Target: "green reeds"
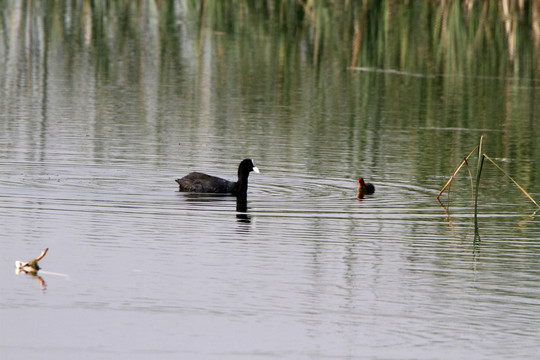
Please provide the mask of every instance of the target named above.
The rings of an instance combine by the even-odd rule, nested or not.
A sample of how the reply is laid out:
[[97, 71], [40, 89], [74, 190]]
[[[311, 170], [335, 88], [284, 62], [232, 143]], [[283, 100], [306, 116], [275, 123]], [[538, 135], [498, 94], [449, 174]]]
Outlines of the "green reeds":
[[[483, 136], [480, 137], [479, 145], [474, 148], [460, 163], [456, 168], [450, 178], [441, 190], [437, 197], [437, 199], [442, 206], [445, 207], [440, 198], [443, 193], [448, 189], [448, 197], [450, 197], [450, 185], [462, 167], [466, 164], [471, 182], [471, 190], [473, 199], [472, 203], [474, 211], [475, 239], [479, 239], [478, 226], [478, 196], [480, 188], [480, 180], [485, 159], [488, 160], [520, 189], [524, 195], [528, 198], [535, 204], [537, 208], [535, 212], [540, 209], [540, 205], [531, 197], [525, 189], [494, 161], [489, 156], [483, 152]], [[468, 160], [472, 154], [477, 151], [478, 152], [478, 156], [474, 186], [471, 172], [468, 164]]]

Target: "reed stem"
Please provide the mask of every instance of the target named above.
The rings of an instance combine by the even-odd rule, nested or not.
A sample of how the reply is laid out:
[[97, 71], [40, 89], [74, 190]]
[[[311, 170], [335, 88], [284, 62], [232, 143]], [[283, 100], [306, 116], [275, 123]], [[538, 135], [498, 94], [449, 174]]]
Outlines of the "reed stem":
[[479, 235], [478, 232], [478, 223], [477, 219], [478, 207], [478, 198], [480, 179], [483, 165], [485, 157], [483, 153], [483, 136], [481, 136], [478, 148], [478, 160], [476, 178], [476, 182], [474, 190], [474, 215], [475, 233], [475, 237]]

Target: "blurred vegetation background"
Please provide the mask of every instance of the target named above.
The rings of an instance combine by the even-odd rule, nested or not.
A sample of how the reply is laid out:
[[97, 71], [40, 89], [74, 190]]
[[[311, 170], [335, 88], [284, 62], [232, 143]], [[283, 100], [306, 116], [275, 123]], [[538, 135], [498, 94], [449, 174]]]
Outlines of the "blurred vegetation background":
[[338, 63], [341, 67], [366, 66], [434, 74], [461, 74], [482, 72], [490, 75], [511, 73], [515, 76], [532, 76], [540, 70], [539, 48], [540, 44], [540, 2], [520, 0], [481, 1], [477, 0], [451, 1], [410, 1], [398, 0], [376, 1], [313, 1], [267, 1], [247, 0], [243, 1], [187, 1], [187, 7], [190, 14], [196, 14], [200, 26], [227, 33], [240, 33], [260, 38], [273, 37], [280, 33], [284, 40], [280, 54], [286, 58], [303, 52], [306, 59], [314, 65]]
[[[442, 172], [451, 168], [478, 143], [479, 130], [493, 130], [485, 140], [489, 155], [526, 160], [540, 157], [538, 113], [540, 70], [540, 0], [443, 0], [421, 1], [393, 0], [380, 1], [248, 0], [221, 1], [215, 0], [0, 0], [0, 81], [3, 85], [0, 103], [6, 114], [24, 100], [30, 108], [53, 97], [49, 90], [58, 88], [57, 78], [63, 79], [60, 93], [92, 99], [84, 104], [106, 132], [123, 122], [155, 123], [157, 136], [165, 142], [173, 123], [200, 129], [201, 134], [219, 128], [219, 134], [234, 137], [245, 127], [242, 118], [249, 117], [263, 131], [273, 135], [278, 147], [283, 139], [301, 144], [309, 141], [309, 155], [325, 152], [345, 141], [358, 151], [358, 159], [351, 161], [354, 167], [365, 164], [366, 154], [381, 154], [369, 161], [382, 166], [392, 151], [398, 160], [407, 153], [413, 158], [429, 149], [452, 150], [451, 156], [432, 156], [425, 164], [427, 174], [437, 167]], [[534, 165], [527, 161], [508, 164], [527, 177]], [[104, 121], [111, 108], [121, 109], [126, 117]], [[409, 132], [420, 127], [445, 131]], [[116, 137], [121, 138], [123, 132], [119, 128]]]
[[533, 0], [470, 0], [452, 1], [444, 0], [422, 1], [390, 0], [383, 1], [363, 0], [322, 1], [308, 0], [238, 0], [234, 1], [190, 0], [72, 0], [20, 1], [0, 0], [2, 12], [2, 32], [18, 31], [34, 46], [36, 38], [57, 37], [82, 47], [92, 46], [103, 56], [125, 48], [126, 42], [141, 40], [150, 35], [144, 25], [157, 19], [162, 50], [175, 51], [182, 20], [193, 21], [192, 31], [199, 36], [201, 47], [205, 36], [234, 34], [242, 36], [238, 51], [252, 53], [269, 40], [276, 41], [269, 50], [257, 56], [278, 56], [284, 69], [300, 62], [319, 67], [335, 66], [343, 69], [358, 67], [372, 67], [428, 74], [453, 74], [484, 73], [490, 76], [499, 75], [523, 77], [536, 77], [540, 68], [540, 2]]

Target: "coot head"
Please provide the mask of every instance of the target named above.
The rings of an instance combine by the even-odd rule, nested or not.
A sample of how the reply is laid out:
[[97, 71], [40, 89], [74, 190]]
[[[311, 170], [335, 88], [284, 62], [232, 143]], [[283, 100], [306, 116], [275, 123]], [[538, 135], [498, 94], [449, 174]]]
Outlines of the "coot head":
[[253, 171], [256, 173], [260, 173], [259, 169], [255, 166], [255, 161], [251, 159], [244, 159], [240, 164], [238, 170], [238, 177], [241, 178], [247, 178], [246, 174], [249, 174], [249, 172]]

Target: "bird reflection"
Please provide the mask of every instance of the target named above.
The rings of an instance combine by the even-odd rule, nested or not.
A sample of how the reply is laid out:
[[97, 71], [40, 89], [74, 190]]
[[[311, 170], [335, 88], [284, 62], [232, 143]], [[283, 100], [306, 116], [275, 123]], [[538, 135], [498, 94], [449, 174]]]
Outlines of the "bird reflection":
[[22, 273], [35, 278], [38, 280], [41, 290], [46, 290], [46, 283], [42, 277], [35, 272], [31, 272], [16, 268], [15, 270], [15, 274], [18, 275]]
[[[229, 202], [231, 198], [231, 195], [212, 194], [198, 193], [181, 193], [187, 201], [191, 201], [193, 205], [207, 206], [205, 204], [209, 202], [215, 202], [224, 201]], [[239, 223], [251, 223], [251, 218], [247, 212], [247, 194], [236, 195], [236, 218]]]
[[243, 223], [251, 223], [251, 218], [247, 213], [247, 197], [244, 193], [244, 195], [238, 195], [236, 201], [236, 209], [237, 213], [236, 217], [238, 222]]

